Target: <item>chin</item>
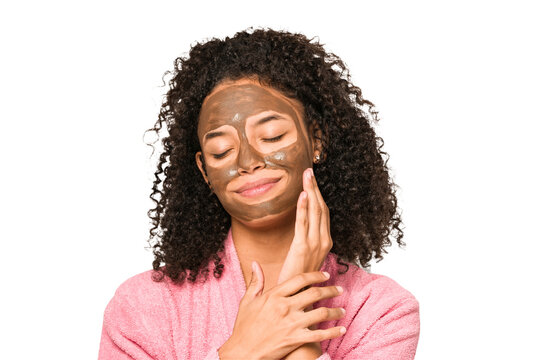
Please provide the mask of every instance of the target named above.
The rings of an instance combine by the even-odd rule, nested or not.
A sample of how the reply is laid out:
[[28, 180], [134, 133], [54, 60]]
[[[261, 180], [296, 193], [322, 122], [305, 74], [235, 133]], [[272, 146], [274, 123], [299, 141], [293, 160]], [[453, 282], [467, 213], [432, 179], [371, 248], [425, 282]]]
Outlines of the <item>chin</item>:
[[296, 206], [293, 207], [285, 211], [278, 214], [271, 214], [260, 218], [248, 220], [249, 219], [236, 218], [236, 220], [248, 227], [256, 229], [260, 229], [273, 228], [286, 225], [292, 221], [293, 222], [295, 221], [296, 211]]

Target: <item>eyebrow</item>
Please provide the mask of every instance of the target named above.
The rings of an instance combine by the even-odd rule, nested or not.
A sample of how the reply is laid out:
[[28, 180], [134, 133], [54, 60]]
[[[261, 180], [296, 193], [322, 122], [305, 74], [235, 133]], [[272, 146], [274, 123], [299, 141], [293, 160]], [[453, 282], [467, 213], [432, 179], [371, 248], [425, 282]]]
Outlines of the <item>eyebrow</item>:
[[[286, 119], [285, 117], [279, 114], [273, 114], [268, 116], [267, 116], [260, 119], [255, 123], [255, 126], [258, 126], [272, 120], [275, 120]], [[224, 136], [226, 133], [222, 131], [215, 131], [211, 132], [208, 132], [204, 137], [204, 142], [205, 142], [213, 138], [221, 136]]]
[[221, 131], [217, 131], [213, 132], [210, 132], [205, 135], [204, 140], [205, 141], [207, 141], [213, 138], [225, 135], [225, 132]]
[[267, 116], [260, 119], [255, 123], [255, 126], [257, 126], [272, 120], [285, 119], [285, 117], [281, 115], [277, 114], [273, 114], [268, 116]]

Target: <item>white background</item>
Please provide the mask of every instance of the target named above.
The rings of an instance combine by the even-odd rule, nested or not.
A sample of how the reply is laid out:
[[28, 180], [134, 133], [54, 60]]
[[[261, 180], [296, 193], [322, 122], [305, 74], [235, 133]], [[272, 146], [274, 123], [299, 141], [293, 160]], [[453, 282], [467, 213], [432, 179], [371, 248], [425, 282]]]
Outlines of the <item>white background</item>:
[[160, 79], [176, 57], [186, 55], [191, 45], [215, 37], [229, 36], [250, 26], [289, 30], [315, 37], [347, 63], [354, 82], [377, 107], [381, 120], [375, 131], [383, 138], [398, 192], [408, 246], [403, 250], [393, 245], [384, 261], [373, 265], [372, 272], [388, 275], [417, 296], [421, 311], [421, 335], [416, 359], [539, 359], [538, 241], [538, 182], [539, 63], [538, 14], [532, 1], [366, 2], [313, 1], [235, 2], [207, 2], [22, 1], [0, 5], [1, 152], [2, 166], [1, 337], [0, 358], [7, 359], [97, 359], [103, 312], [114, 291], [125, 279], [151, 268], [152, 253], [146, 250], [149, 222], [146, 212], [153, 204], [149, 199], [155, 158], [150, 158], [151, 148], [143, 142], [143, 132], [155, 122], [165, 90]]

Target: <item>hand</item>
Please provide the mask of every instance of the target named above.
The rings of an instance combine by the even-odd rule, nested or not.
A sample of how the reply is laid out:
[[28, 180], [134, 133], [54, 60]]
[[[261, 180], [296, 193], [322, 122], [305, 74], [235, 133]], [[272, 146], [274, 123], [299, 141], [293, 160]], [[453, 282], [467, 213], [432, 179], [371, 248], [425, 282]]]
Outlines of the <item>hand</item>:
[[325, 321], [341, 319], [344, 315], [339, 308], [321, 308], [308, 312], [303, 310], [311, 304], [320, 300], [334, 297], [341, 294], [336, 286], [314, 287], [303, 291], [299, 291], [304, 287], [329, 280], [322, 272], [311, 272], [299, 274], [262, 294], [264, 283], [264, 275], [262, 269], [255, 260], [252, 264], [252, 277], [244, 296], [241, 301], [231, 337], [226, 341], [218, 351], [220, 360], [231, 359], [280, 359], [304, 343], [317, 342], [341, 336], [340, 327], [312, 331], [307, 329], [310, 325]]
[[[333, 245], [330, 233], [330, 227], [329, 210], [320, 192], [311, 168], [304, 170], [303, 179], [303, 185], [304, 191], [300, 194], [297, 205], [295, 228], [295, 235], [279, 276], [277, 285], [299, 274], [312, 271], [319, 271], [328, 253]], [[285, 357], [287, 360], [313, 358], [322, 354], [320, 342], [303, 344]], [[308, 328], [314, 330], [318, 329], [318, 324], [314, 324]], [[312, 311], [312, 304], [305, 310]]]
[[298, 274], [320, 270], [328, 253], [333, 245], [330, 233], [330, 223], [329, 210], [322, 197], [315, 179], [311, 168], [304, 170], [303, 179], [303, 186], [304, 190], [300, 195], [297, 203], [297, 207], [295, 227], [295, 234], [290, 249], [281, 269], [277, 284], [279, 284], [289, 279]]

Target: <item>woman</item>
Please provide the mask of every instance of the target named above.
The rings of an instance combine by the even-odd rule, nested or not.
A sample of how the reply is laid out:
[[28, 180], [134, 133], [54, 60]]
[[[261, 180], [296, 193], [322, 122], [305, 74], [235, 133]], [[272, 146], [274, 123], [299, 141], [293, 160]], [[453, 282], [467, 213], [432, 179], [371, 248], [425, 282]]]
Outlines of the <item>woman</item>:
[[270, 30], [244, 31], [224, 40], [215, 39], [193, 46], [188, 58], [177, 58], [168, 93], [153, 131], [159, 132], [164, 124], [170, 134], [165, 138], [151, 197], [157, 206], [148, 213], [153, 221], [150, 240], [155, 239], [153, 269], [130, 278], [119, 287], [105, 312], [99, 359], [414, 359], [419, 333], [419, 304], [412, 294], [387, 277], [366, 272], [357, 263], [367, 268], [372, 257], [380, 260], [393, 235], [401, 247], [403, 233], [394, 190], [378, 139], [369, 122], [370, 115], [377, 120], [371, 103], [363, 98], [360, 89], [351, 84], [344, 62], [302, 35]]

